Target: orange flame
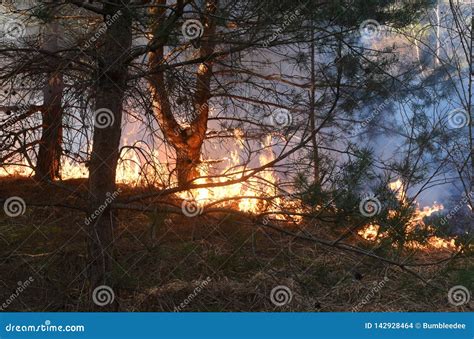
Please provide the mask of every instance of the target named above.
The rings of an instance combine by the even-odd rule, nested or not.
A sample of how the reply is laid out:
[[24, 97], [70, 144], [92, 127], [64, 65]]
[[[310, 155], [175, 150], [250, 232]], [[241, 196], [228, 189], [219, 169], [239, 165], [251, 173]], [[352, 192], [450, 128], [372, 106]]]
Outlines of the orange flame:
[[[261, 197], [272, 197], [271, 204], [273, 207], [286, 205], [290, 202], [277, 196], [278, 194], [276, 187], [278, 180], [272, 169], [266, 169], [259, 173], [258, 177], [249, 181], [245, 181], [228, 186], [194, 189], [189, 192], [183, 192], [178, 195], [181, 197], [187, 199], [191, 198], [203, 205], [217, 201], [224, 200], [229, 204], [233, 201], [237, 200], [237, 206], [240, 211], [256, 213], [265, 210], [265, 205], [269, 207], [268, 203], [263, 203]], [[216, 179], [212, 179], [212, 182], [224, 182], [241, 178], [246, 168], [239, 164], [239, 151], [232, 151], [229, 158], [223, 159], [229, 162], [228, 166], [223, 170], [220, 177]], [[259, 158], [259, 165], [263, 166], [274, 160], [275, 156], [271, 148], [272, 136], [267, 136], [262, 144], [263, 151]], [[200, 176], [204, 177], [209, 175], [209, 167], [204, 165], [200, 167]], [[207, 178], [200, 178], [195, 181], [198, 185], [210, 182]], [[241, 141], [241, 133], [236, 130], [235, 134], [237, 141]], [[286, 218], [282, 215], [275, 215], [274, 218], [282, 220]], [[301, 219], [298, 217], [293, 217], [294, 222]], [[226, 174], [229, 172], [238, 174]]]
[[[277, 188], [278, 178], [272, 169], [268, 168], [259, 173], [255, 178], [227, 186], [203, 188], [178, 193], [179, 198], [192, 199], [201, 205], [222, 201], [219, 206], [231, 206], [245, 212], [255, 213], [270, 210], [277, 210], [293, 205], [290, 200], [279, 197]], [[135, 152], [122, 154], [122, 159], [117, 166], [116, 179], [118, 183], [130, 185], [145, 185], [144, 178], [152, 178], [151, 182], [158, 182], [157, 178], [161, 177], [166, 178], [169, 174], [168, 168], [158, 160], [158, 152], [153, 152], [152, 157], [153, 164], [147, 168], [142, 168], [140, 159]], [[205, 162], [198, 168], [201, 178], [195, 180], [194, 184], [221, 183], [231, 180], [238, 180], [249, 170], [246, 166], [240, 165], [239, 149], [231, 152], [229, 157], [223, 159], [228, 165], [215, 178], [209, 179], [211, 169], [209, 164]], [[63, 180], [82, 178], [87, 178], [89, 171], [85, 164], [79, 164], [65, 157], [61, 165], [61, 176]], [[0, 169], [0, 177], [12, 175], [23, 176], [31, 176], [34, 172], [24, 160], [17, 165], [12, 165]], [[274, 160], [275, 156], [271, 146], [272, 138], [270, 134], [262, 141], [262, 150], [258, 159], [259, 165], [263, 166]], [[241, 130], [235, 130], [235, 138], [238, 146], [241, 150], [244, 146]], [[275, 215], [274, 218], [282, 220], [288, 218], [282, 215]], [[301, 217], [294, 217], [293, 221], [299, 221]]]
[[[418, 204], [415, 213], [406, 225], [406, 233], [414, 232], [417, 229], [421, 228], [433, 232], [434, 230], [432, 226], [424, 223], [423, 219], [430, 216], [434, 213], [443, 210], [444, 206], [435, 202], [432, 206], [426, 206], [421, 209]], [[457, 250], [458, 248], [455, 243], [455, 239], [451, 238], [443, 238], [436, 236], [430, 236], [424, 245], [415, 241], [411, 241], [406, 245], [411, 248], [424, 249], [442, 249]], [[369, 241], [377, 241], [388, 236], [385, 232], [380, 232], [380, 226], [372, 223], [368, 224], [358, 231], [358, 235]], [[389, 184], [389, 188], [397, 194], [397, 198], [403, 202], [407, 200], [404, 192], [402, 180], [398, 180]], [[389, 216], [394, 216], [397, 211], [389, 211]]]

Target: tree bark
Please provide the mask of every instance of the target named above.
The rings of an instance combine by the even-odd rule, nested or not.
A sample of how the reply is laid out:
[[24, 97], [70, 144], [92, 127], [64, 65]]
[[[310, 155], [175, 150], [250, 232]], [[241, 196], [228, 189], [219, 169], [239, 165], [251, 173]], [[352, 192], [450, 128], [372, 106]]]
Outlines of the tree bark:
[[[315, 62], [316, 64], [315, 55], [315, 42], [311, 41], [310, 51], [311, 59], [311, 85], [309, 99], [309, 104], [310, 124], [312, 134], [316, 129], [317, 127], [315, 107], [316, 103], [316, 75]], [[313, 177], [314, 185], [319, 188], [320, 186], [320, 164], [319, 149], [317, 141], [317, 133], [313, 133], [311, 140], [313, 148]], [[314, 26], [312, 23], [311, 28], [311, 40], [314, 39]]]
[[[43, 91], [42, 128], [42, 132], [35, 171], [35, 178], [40, 181], [54, 180], [60, 176], [60, 159], [62, 152], [62, 118], [63, 114], [62, 103], [63, 90], [64, 86], [63, 81], [63, 76], [61, 72], [60, 65], [53, 57], [50, 64], [52, 70], [48, 75]], [[59, 47], [58, 43], [59, 37], [59, 25], [56, 21], [48, 24], [47, 30], [45, 36], [44, 49], [53, 53], [58, 51]]]
[[197, 164], [198, 166], [200, 159], [202, 142], [195, 148], [190, 148], [181, 150], [177, 149], [177, 157], [176, 166], [178, 185], [184, 185], [200, 175], [197, 169]]
[[[153, 98], [155, 112], [161, 129], [165, 137], [176, 152], [176, 167], [178, 186], [185, 186], [199, 175], [197, 167], [200, 161], [201, 149], [206, 134], [209, 109], [208, 103], [211, 96], [210, 86], [212, 75], [212, 64], [210, 60], [199, 64], [196, 76], [196, 90], [194, 96], [194, 107], [193, 118], [188, 128], [182, 128], [174, 117], [165, 83], [164, 72], [160, 68], [163, 57], [165, 40], [163, 32], [167, 22], [152, 25], [153, 44], [158, 44], [157, 48], [150, 52], [149, 59], [149, 66], [151, 73], [149, 81]], [[217, 10], [218, 0], [205, 0], [204, 5], [205, 9], [202, 21], [204, 30], [200, 43], [199, 56], [204, 57], [213, 53], [215, 46], [215, 39], [214, 35], [216, 26], [213, 16]], [[151, 14], [157, 18], [162, 18], [165, 13], [165, 7], [156, 7], [151, 8]], [[163, 5], [166, 1], [160, 0], [156, 3]], [[176, 12], [179, 12], [180, 2]]]
[[474, 3], [471, 2], [471, 19], [470, 42], [470, 49], [469, 72], [470, 72], [468, 100], [468, 113], [470, 120], [469, 129], [470, 147], [471, 169], [470, 195], [471, 199], [470, 200], [471, 214], [474, 215], [474, 200], [473, 196], [474, 188], [474, 117], [473, 100], [474, 90], [473, 86], [474, 82]]
[[110, 281], [111, 261], [113, 254], [113, 236], [116, 223], [116, 218], [110, 207], [110, 203], [106, 203], [111, 194], [116, 193], [116, 169], [119, 156], [123, 102], [127, 79], [127, 65], [125, 61], [132, 42], [131, 16], [127, 9], [128, 1], [116, 0], [105, 3], [103, 9], [108, 15], [120, 14], [115, 22], [108, 26], [98, 53], [98, 72], [97, 87], [95, 95], [95, 106], [96, 112], [101, 109], [110, 111], [113, 116], [113, 123], [106, 127], [99, 127], [95, 124], [93, 139], [93, 145], [89, 170], [89, 217], [100, 211], [99, 215], [91, 220], [89, 226], [88, 250], [89, 258], [89, 268], [88, 272], [91, 289], [101, 285], [113, 285]]

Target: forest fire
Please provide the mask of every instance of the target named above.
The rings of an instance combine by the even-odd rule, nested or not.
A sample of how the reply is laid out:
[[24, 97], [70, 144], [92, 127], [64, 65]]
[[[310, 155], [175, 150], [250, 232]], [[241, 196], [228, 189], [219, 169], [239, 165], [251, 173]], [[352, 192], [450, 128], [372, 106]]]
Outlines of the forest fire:
[[[404, 226], [406, 234], [410, 234], [418, 230], [423, 230], [433, 234], [435, 230], [432, 225], [426, 224], [423, 219], [432, 215], [432, 214], [443, 210], [444, 206], [435, 202], [432, 206], [426, 206], [421, 209], [418, 203], [415, 211], [408, 222]], [[406, 244], [407, 248], [420, 249], [443, 249], [456, 250], [459, 248], [455, 243], [455, 239], [451, 238], [442, 238], [434, 235], [430, 235], [423, 244], [417, 241], [410, 240]], [[358, 235], [369, 241], [379, 241], [388, 236], [387, 232], [380, 232], [381, 227], [378, 224], [370, 223], [358, 232]], [[403, 184], [401, 180], [398, 180], [389, 184], [389, 188], [397, 194], [397, 198], [402, 202], [406, 203], [406, 196], [403, 189]], [[397, 212], [392, 210], [393, 211], [389, 211], [389, 216], [395, 216]]]
[[[281, 208], [283, 204], [291, 203], [278, 197], [277, 184], [278, 180], [272, 169], [264, 169], [258, 176], [231, 185], [225, 186], [194, 189], [178, 193], [179, 198], [192, 199], [200, 205], [215, 204], [219, 206], [230, 206], [244, 212], [250, 212], [255, 213], [264, 211], [272, 206]], [[157, 160], [151, 166], [145, 167], [134, 152], [120, 161], [117, 167], [117, 183], [136, 186], [143, 186], [159, 182], [159, 178], [171, 176], [166, 167]], [[237, 181], [250, 170], [239, 163], [239, 149], [231, 152], [230, 156], [222, 160], [228, 162], [227, 166], [217, 174], [211, 172], [210, 165], [205, 162], [199, 167], [200, 177], [193, 183], [199, 185], [213, 183], [221, 183], [233, 180]], [[63, 159], [61, 166], [61, 174], [62, 180], [88, 178], [89, 171], [86, 165], [82, 163], [78, 164], [68, 159]], [[34, 175], [34, 171], [24, 159], [18, 164], [0, 168], [0, 177], [11, 176], [21, 176], [28, 177]], [[263, 151], [258, 158], [258, 166], [263, 166], [274, 160], [274, 155], [269, 146], [271, 142], [271, 136], [267, 136], [262, 143]], [[275, 219], [284, 219], [283, 215], [276, 215]]]
[[[0, 1], [0, 272], [0, 310], [36, 312], [147, 312], [310, 312], [462, 312], [473, 308], [458, 297], [457, 286], [467, 298], [471, 293], [474, 192], [474, 113], [472, 63], [472, 6], [464, 1], [302, 1], [215, 0], [107, 1], [8, 1]], [[34, 277], [32, 286], [17, 293], [19, 282]], [[290, 339], [300, 335], [299, 327], [286, 326]], [[245, 325], [241, 337], [260, 335]], [[189, 326], [181, 334], [192, 339], [195, 331]]]
[[[283, 206], [298, 210], [290, 200], [279, 197], [276, 189], [278, 180], [273, 170], [264, 170], [257, 180], [239, 182], [233, 185], [218, 187], [200, 188], [182, 192], [177, 195], [181, 198], [193, 200], [202, 206], [207, 205], [226, 206], [234, 208], [244, 212], [259, 213], [272, 208], [280, 211]], [[122, 184], [139, 186], [144, 184], [143, 178], [144, 174], [137, 156], [133, 156], [121, 162], [117, 169], [117, 182]], [[227, 172], [240, 173], [244, 170], [243, 166], [239, 166], [239, 156], [238, 151], [234, 151], [228, 159], [229, 164], [216, 179], [211, 180], [206, 178], [210, 173], [209, 166], [200, 166], [201, 178], [196, 179], [196, 184], [217, 183], [238, 179], [240, 174], [227, 174]], [[443, 205], [435, 202], [432, 206], [427, 206], [420, 208], [418, 204], [415, 212], [405, 227], [405, 232], [409, 234], [419, 229], [434, 233], [433, 226], [425, 224], [424, 218], [444, 209]], [[433, 235], [426, 239], [426, 243], [422, 244], [416, 241], [410, 241], [406, 243], [406, 247], [421, 249], [445, 249], [454, 250], [458, 249], [453, 238], [443, 238]], [[69, 179], [88, 178], [88, 168], [82, 164], [76, 164], [66, 159], [62, 164], [62, 179]], [[379, 224], [369, 223], [357, 233], [367, 241], [379, 241], [389, 235], [385, 232], [381, 232]], [[1, 169], [0, 176], [16, 175], [21, 176], [29, 176], [33, 175], [33, 170], [25, 162], [20, 165], [11, 166]], [[406, 202], [402, 181], [398, 180], [389, 184], [390, 189], [394, 191], [400, 201]], [[274, 156], [272, 152], [268, 151], [259, 157], [259, 162], [261, 166], [273, 160]], [[288, 217], [277, 213], [273, 218], [283, 220]], [[389, 211], [389, 215], [395, 216], [397, 211]], [[299, 221], [300, 217], [293, 217], [292, 221]], [[269, 138], [264, 142], [269, 144]], [[155, 169], [160, 164], [155, 164]]]
[[[177, 193], [181, 199], [191, 199], [201, 206], [209, 205], [234, 208], [244, 212], [259, 213], [269, 210], [281, 210], [283, 206], [299, 212], [299, 208], [289, 199], [283, 198], [278, 195], [277, 188], [278, 179], [272, 169], [266, 169], [256, 178], [226, 186], [194, 189]], [[120, 163], [117, 169], [117, 182], [121, 184], [141, 186], [145, 184], [144, 177], [148, 177], [167, 174], [164, 166], [158, 163], [153, 165], [153, 170], [146, 174], [140, 164], [140, 159], [134, 154]], [[199, 168], [201, 178], [196, 179], [196, 184], [220, 183], [239, 179], [243, 174], [245, 170], [244, 166], [239, 165], [239, 151], [233, 151], [229, 158], [225, 158], [229, 163], [221, 173], [210, 179], [210, 166], [204, 165]], [[424, 218], [443, 210], [444, 206], [435, 202], [432, 206], [426, 206], [422, 208], [417, 204], [417, 209], [405, 225], [406, 235], [421, 229], [434, 234], [433, 226], [425, 223]], [[427, 238], [424, 244], [414, 241], [407, 241], [406, 246], [410, 248], [425, 249], [447, 249], [454, 250], [458, 249], [453, 238], [443, 238], [433, 235]], [[62, 164], [62, 179], [69, 179], [88, 178], [88, 168], [83, 164], [78, 164], [66, 159]], [[366, 240], [375, 242], [387, 237], [387, 232], [381, 232], [379, 224], [369, 223], [357, 233]], [[19, 165], [10, 166], [0, 169], [0, 177], [9, 175], [28, 176], [33, 175], [33, 171], [25, 161]], [[400, 202], [408, 203], [401, 179], [388, 184], [390, 189], [395, 192]], [[263, 166], [274, 159], [274, 154], [265, 147], [266, 151], [259, 156], [259, 165]], [[274, 214], [275, 219], [284, 220], [288, 218], [285, 214]], [[388, 216], [395, 217], [397, 212], [391, 209]], [[264, 141], [263, 146], [268, 146], [270, 142], [270, 137]], [[158, 168], [162, 168], [164, 172], [158, 174], [154, 171]], [[301, 217], [293, 216], [292, 221], [300, 221]]]
[[[191, 198], [201, 204], [207, 204], [221, 201], [225, 205], [231, 205], [245, 212], [260, 212], [269, 207], [270, 202], [261, 198], [270, 198], [272, 206], [279, 206], [284, 202], [279, 196], [276, 188], [278, 180], [274, 172], [270, 169], [264, 169], [257, 177], [231, 185], [227, 186], [207, 188], [201, 188], [181, 193], [180, 197], [187, 199]], [[229, 164], [221, 172], [217, 179], [209, 180], [206, 177], [210, 175], [210, 167], [205, 165], [199, 168], [201, 178], [196, 180], [196, 184], [217, 183], [240, 179], [249, 170], [244, 166], [240, 165], [239, 156], [239, 150], [231, 152], [230, 158], [226, 158]], [[267, 136], [263, 141], [262, 146], [265, 151], [259, 155], [258, 160], [260, 167], [274, 160], [274, 155], [270, 148], [271, 136]], [[231, 201], [237, 201], [233, 205]]]

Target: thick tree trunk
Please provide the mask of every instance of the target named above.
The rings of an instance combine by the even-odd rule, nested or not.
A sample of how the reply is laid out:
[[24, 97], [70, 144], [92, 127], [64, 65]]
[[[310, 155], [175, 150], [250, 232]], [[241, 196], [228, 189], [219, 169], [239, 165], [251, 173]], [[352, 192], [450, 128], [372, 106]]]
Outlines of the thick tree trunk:
[[[200, 161], [201, 149], [206, 134], [209, 109], [208, 103], [211, 96], [210, 86], [212, 75], [212, 61], [206, 61], [199, 64], [196, 76], [196, 88], [193, 100], [195, 105], [194, 118], [188, 128], [182, 128], [174, 117], [165, 80], [164, 72], [160, 69], [163, 58], [165, 40], [163, 31], [170, 26], [165, 22], [161, 22], [157, 19], [152, 27], [153, 44], [157, 46], [149, 55], [149, 66], [151, 73], [149, 81], [153, 98], [155, 112], [161, 129], [168, 142], [175, 149], [177, 158], [176, 167], [178, 186], [185, 186], [199, 175], [197, 167]], [[200, 40], [199, 56], [205, 58], [213, 53], [216, 41], [209, 38], [214, 35], [216, 26], [214, 16], [219, 0], [205, 0], [204, 5], [204, 15], [202, 19], [202, 24], [204, 28], [203, 34]], [[153, 7], [150, 11], [157, 18], [162, 18], [165, 13], [165, 0], [156, 1], [160, 6]], [[179, 1], [175, 13], [179, 13], [183, 8]]]
[[197, 169], [197, 165], [199, 164], [201, 151], [201, 147], [194, 149], [190, 148], [184, 151], [177, 151], [177, 159], [176, 166], [178, 185], [184, 185], [200, 175]]
[[62, 101], [62, 93], [63, 87], [61, 74], [55, 74], [50, 78], [44, 92], [44, 105], [42, 117], [42, 134], [39, 147], [38, 157], [35, 170], [35, 178], [40, 181], [53, 180], [60, 176], [60, 159], [62, 152]]
[[131, 26], [131, 17], [126, 6], [129, 1], [117, 0], [107, 2], [104, 6], [104, 11], [111, 16], [119, 12], [118, 19], [108, 28], [103, 38], [103, 43], [99, 51], [97, 88], [95, 96], [95, 105], [96, 111], [111, 112], [113, 123], [106, 127], [95, 124], [92, 151], [89, 172], [89, 198], [90, 204], [89, 215], [99, 215], [91, 219], [89, 226], [89, 237], [88, 242], [90, 287], [93, 289], [100, 285], [112, 285], [109, 278], [111, 267], [114, 228], [116, 223], [115, 216], [110, 207], [110, 195], [115, 196], [116, 188], [115, 181], [121, 135], [121, 127], [123, 102], [127, 78], [127, 67], [125, 60], [132, 41]]
[[[42, 130], [42, 134], [39, 146], [38, 156], [35, 171], [35, 178], [40, 181], [44, 181], [53, 180], [60, 176], [60, 159], [62, 152], [62, 115], [63, 117], [62, 105], [63, 87], [64, 89], [63, 78], [59, 65], [53, 58], [50, 65], [53, 69], [48, 76], [43, 91]], [[50, 23], [45, 35], [44, 49], [53, 53], [58, 50], [59, 26], [56, 22]]]
[[[320, 189], [321, 183], [321, 175], [320, 162], [318, 140], [318, 135], [313, 131], [316, 131], [317, 124], [316, 109], [316, 61], [315, 42], [311, 41], [310, 49], [311, 61], [311, 80], [309, 98], [309, 118], [311, 129], [311, 133], [314, 133], [311, 138], [311, 143], [313, 147], [313, 183], [316, 188]], [[312, 22], [311, 27], [311, 39], [314, 39], [314, 22]]]
[[[315, 55], [315, 42], [312, 41], [310, 49], [311, 61], [311, 85], [309, 97], [309, 109], [310, 119], [311, 133], [314, 133], [312, 136], [311, 141], [313, 148], [313, 177], [314, 185], [319, 188], [320, 184], [320, 164], [319, 149], [317, 141], [317, 135], [314, 131], [316, 130], [317, 126], [316, 118], [315, 114], [316, 96], [316, 75], [315, 62], [316, 64]], [[312, 24], [311, 27], [311, 38], [314, 39], [314, 29]]]

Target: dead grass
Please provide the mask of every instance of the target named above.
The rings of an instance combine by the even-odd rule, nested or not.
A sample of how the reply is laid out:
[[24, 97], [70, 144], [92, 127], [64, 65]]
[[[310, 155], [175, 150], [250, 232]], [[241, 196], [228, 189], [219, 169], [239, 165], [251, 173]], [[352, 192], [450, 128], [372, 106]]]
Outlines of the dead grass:
[[[350, 311], [367, 296], [372, 295], [358, 311], [470, 311], [473, 303], [455, 308], [447, 302], [447, 291], [454, 285], [464, 285], [472, 290], [474, 266], [468, 259], [459, 259], [438, 265], [416, 268], [417, 273], [439, 286], [441, 290], [427, 286], [414, 276], [370, 258], [298, 241], [276, 232], [260, 228], [234, 216], [225, 215], [190, 218], [168, 215], [155, 215], [138, 212], [121, 211], [116, 236], [113, 276], [113, 286], [120, 311], [173, 311], [209, 276], [210, 281], [182, 311], [307, 311], [311, 312]], [[84, 212], [70, 208], [33, 206], [43, 204], [83, 206], [84, 202], [67, 190], [52, 186], [39, 186], [31, 180], [18, 178], [4, 179], [0, 180], [0, 199], [20, 195], [28, 204], [24, 215], [14, 218], [0, 214], [0, 271], [0, 302], [7, 300], [17, 287], [19, 282], [33, 277], [35, 281], [9, 305], [7, 311], [86, 311], [90, 296], [86, 294], [85, 270], [87, 263], [85, 256], [87, 236], [84, 229]], [[292, 293], [292, 301], [281, 307], [275, 306], [270, 299], [271, 290], [278, 285], [288, 286]], [[70, 190], [86, 195], [86, 183], [82, 180], [72, 180], [60, 184]], [[415, 254], [419, 260], [431, 261], [446, 254], [424, 252]], [[387, 277], [388, 281], [376, 293], [372, 293], [375, 285]], [[135, 194], [142, 189], [124, 188], [123, 195]]]

